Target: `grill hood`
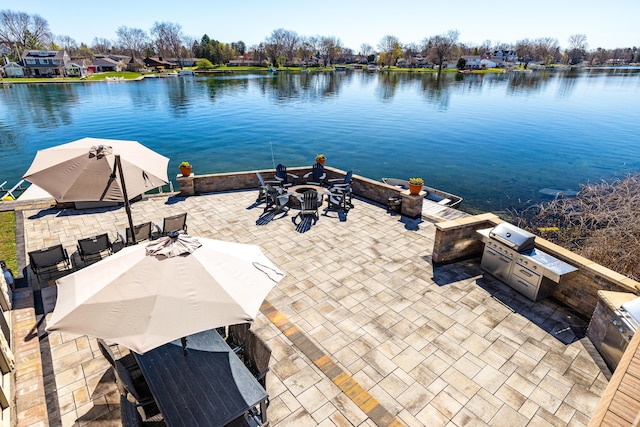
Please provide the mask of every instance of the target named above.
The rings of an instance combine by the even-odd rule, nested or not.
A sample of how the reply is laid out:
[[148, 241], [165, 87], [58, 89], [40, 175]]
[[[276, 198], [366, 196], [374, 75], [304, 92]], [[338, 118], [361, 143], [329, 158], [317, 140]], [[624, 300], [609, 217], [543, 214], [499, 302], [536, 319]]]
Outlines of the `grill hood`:
[[489, 232], [489, 236], [493, 239], [501, 243], [518, 252], [526, 252], [534, 249], [535, 241], [535, 235], [513, 225], [508, 223], [500, 223]]
[[632, 300], [623, 304], [622, 303], [622, 308], [626, 310], [629, 314], [636, 322], [640, 323], [640, 297]]

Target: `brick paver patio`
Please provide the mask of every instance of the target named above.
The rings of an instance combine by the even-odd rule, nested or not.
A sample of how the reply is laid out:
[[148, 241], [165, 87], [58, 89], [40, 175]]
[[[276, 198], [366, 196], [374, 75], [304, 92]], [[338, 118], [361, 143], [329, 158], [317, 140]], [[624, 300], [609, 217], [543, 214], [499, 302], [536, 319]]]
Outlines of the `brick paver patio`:
[[[375, 425], [442, 426], [490, 425], [495, 426], [586, 425], [608, 381], [592, 358], [588, 338], [579, 339], [586, 324], [572, 313], [549, 300], [533, 303], [482, 272], [477, 259], [435, 268], [430, 261], [435, 230], [433, 224], [386, 213], [385, 208], [358, 199], [346, 218], [330, 212], [313, 225], [293, 223], [297, 210], [273, 218], [261, 216], [263, 205], [255, 206], [256, 190], [185, 198], [154, 197], [132, 205], [134, 222], [155, 221], [171, 214], [188, 212], [188, 234], [257, 245], [288, 275], [270, 293], [253, 327], [274, 349], [266, 382], [271, 401], [268, 413], [272, 426], [371, 426]], [[57, 333], [45, 334], [43, 321], [39, 328], [48, 425], [120, 425], [118, 394], [110, 367], [100, 354], [94, 339]], [[17, 212], [23, 216], [26, 252], [61, 242], [73, 254], [77, 239], [108, 231], [114, 239], [116, 230], [127, 225], [123, 207], [79, 211], [50, 209]], [[29, 283], [41, 300], [44, 314], [53, 310], [56, 285], [39, 283], [29, 273]], [[18, 413], [19, 425], [34, 425], [32, 410], [28, 421]]]

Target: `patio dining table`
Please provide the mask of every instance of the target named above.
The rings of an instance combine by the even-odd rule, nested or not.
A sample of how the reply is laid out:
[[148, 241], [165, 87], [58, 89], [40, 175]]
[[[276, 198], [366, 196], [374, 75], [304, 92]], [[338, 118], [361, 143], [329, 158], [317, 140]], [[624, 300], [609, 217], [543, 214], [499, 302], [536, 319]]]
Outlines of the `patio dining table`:
[[167, 425], [172, 426], [192, 426], [196, 425], [223, 426], [241, 417], [253, 408], [258, 406], [262, 425], [267, 422], [266, 406], [269, 395], [233, 351], [214, 329], [188, 336], [185, 353], [179, 339], [142, 354], [134, 353], [146, 381]]

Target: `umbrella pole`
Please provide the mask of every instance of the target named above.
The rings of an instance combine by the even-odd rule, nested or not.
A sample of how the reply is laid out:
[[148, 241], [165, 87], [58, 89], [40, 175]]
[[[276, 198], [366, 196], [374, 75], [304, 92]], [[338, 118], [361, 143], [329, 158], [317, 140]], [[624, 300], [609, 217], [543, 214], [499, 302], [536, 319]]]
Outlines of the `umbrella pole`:
[[119, 172], [120, 181], [122, 188], [124, 200], [125, 209], [128, 217], [129, 227], [130, 227], [133, 244], [137, 244], [130, 205], [127, 193], [126, 186], [124, 178], [121, 164], [120, 155], [115, 155], [116, 166]]

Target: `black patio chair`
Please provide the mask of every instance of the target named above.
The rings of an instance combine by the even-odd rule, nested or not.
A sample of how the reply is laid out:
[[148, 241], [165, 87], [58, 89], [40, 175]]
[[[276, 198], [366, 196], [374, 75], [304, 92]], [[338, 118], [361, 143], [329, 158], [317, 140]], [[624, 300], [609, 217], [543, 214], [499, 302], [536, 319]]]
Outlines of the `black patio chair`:
[[130, 353], [118, 359], [116, 359], [110, 345], [106, 343], [103, 339], [98, 338], [97, 341], [100, 350], [104, 358], [107, 360], [114, 370], [116, 369], [116, 360], [119, 362], [130, 372], [140, 371], [139, 373], [141, 376], [141, 372], [137, 362], [134, 355]]
[[[44, 273], [49, 273], [51, 278], [54, 272], [56, 273], [71, 269], [71, 265], [69, 257], [65, 248], [60, 244], [30, 252], [28, 254], [31, 269], [35, 273], [38, 280], [41, 280]], [[58, 269], [62, 266], [62, 270]]]
[[[135, 235], [136, 243], [147, 240], [153, 240], [153, 233], [154, 225], [150, 222], [145, 222], [145, 223], [134, 225], [134, 231]], [[124, 245], [128, 246], [133, 244], [133, 236], [131, 230], [128, 226], [125, 230], [118, 230], [118, 238]]]
[[170, 233], [175, 232], [181, 232], [187, 235], [187, 227], [186, 223], [187, 213], [183, 213], [164, 218], [160, 229], [160, 223], [156, 223], [156, 225], [159, 229], [161, 236], [166, 236]]
[[249, 330], [251, 325], [250, 323], [243, 323], [239, 324], [229, 325], [228, 328], [226, 341], [227, 343], [239, 357], [243, 355]]
[[163, 420], [150, 420], [144, 421], [137, 408], [136, 404], [128, 400], [127, 395], [120, 395], [120, 408], [121, 422], [123, 427], [162, 427], [167, 425]]
[[248, 330], [247, 340], [244, 355], [245, 363], [254, 376], [266, 390], [266, 375], [269, 370], [269, 363], [272, 351], [265, 341], [260, 338], [254, 331]]
[[312, 167], [312, 171], [302, 176], [307, 180], [306, 184], [312, 185], [323, 186], [326, 178], [326, 173], [324, 170], [324, 166], [320, 163], [315, 163]]
[[102, 253], [105, 252], [109, 255], [113, 253], [113, 247], [107, 233], [78, 240], [77, 248], [79, 256], [86, 266], [88, 261], [95, 260], [102, 260]]
[[116, 381], [121, 395], [125, 397], [130, 403], [132, 398], [134, 403], [140, 414], [143, 421], [159, 421], [163, 419], [162, 415], [143, 376], [138, 377], [134, 380], [130, 372], [123, 364], [116, 360], [114, 372], [116, 377]]
[[[282, 164], [278, 164], [276, 167], [276, 174], [275, 179], [279, 182], [281, 187], [289, 187], [295, 185], [295, 179], [299, 178], [298, 176], [287, 172], [287, 167]], [[291, 181], [288, 179], [291, 178]]]

